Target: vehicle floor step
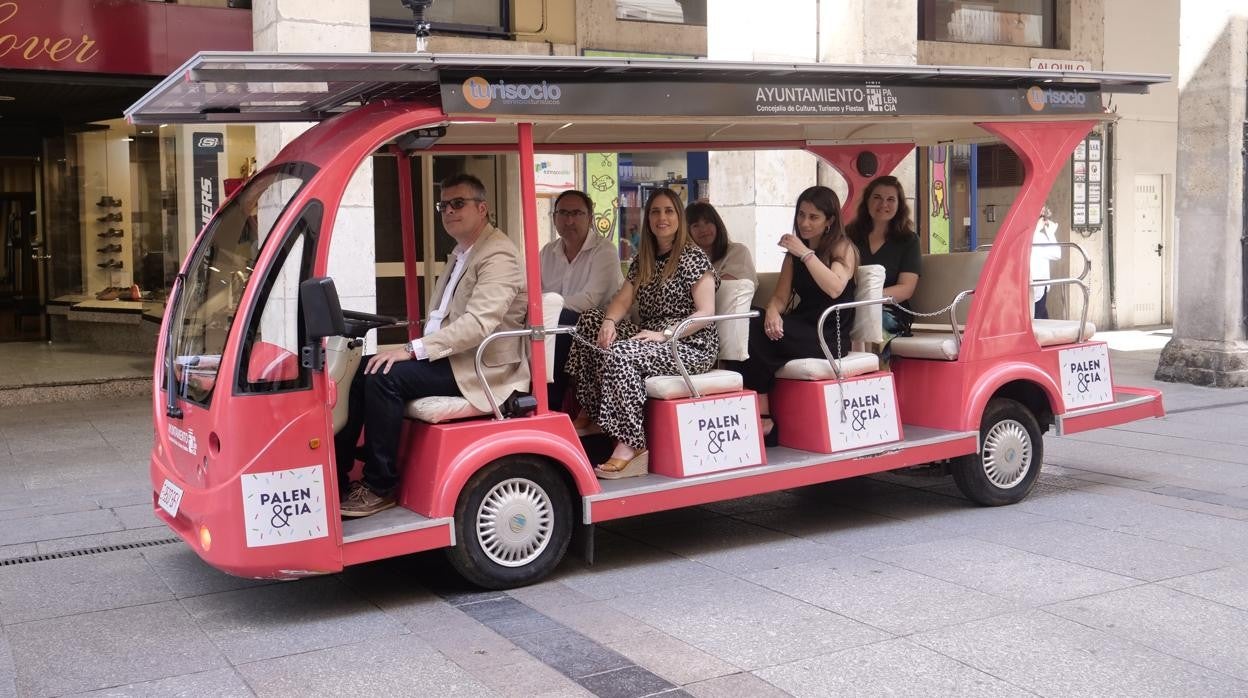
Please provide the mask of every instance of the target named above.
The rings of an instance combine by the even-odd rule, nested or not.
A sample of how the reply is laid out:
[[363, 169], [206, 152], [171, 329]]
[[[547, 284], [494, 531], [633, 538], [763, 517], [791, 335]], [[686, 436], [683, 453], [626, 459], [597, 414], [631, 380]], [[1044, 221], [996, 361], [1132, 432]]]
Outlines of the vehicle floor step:
[[431, 519], [401, 506], [396, 507], [365, 517], [343, 520], [342, 527], [344, 544], [432, 527], [447, 525], [453, 520], [449, 518]]
[[784, 447], [766, 448], [767, 464], [680, 478], [675, 478], [654, 474], [618, 480], [601, 480], [602, 493], [589, 496], [590, 500], [614, 499], [639, 493], [675, 489], [787, 470], [856, 459], [971, 437], [978, 438], [978, 432], [944, 430], [903, 424], [902, 432], [905, 438], [894, 442], [829, 454], [812, 452]]

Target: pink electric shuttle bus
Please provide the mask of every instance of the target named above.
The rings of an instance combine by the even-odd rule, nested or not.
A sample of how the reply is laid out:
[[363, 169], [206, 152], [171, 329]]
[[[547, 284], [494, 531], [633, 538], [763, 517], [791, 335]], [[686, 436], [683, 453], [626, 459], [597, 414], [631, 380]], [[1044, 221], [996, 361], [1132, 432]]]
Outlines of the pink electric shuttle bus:
[[[595, 523], [941, 461], [969, 500], [992, 507], [1022, 500], [1036, 481], [1043, 457], [1043, 434], [1053, 428], [1060, 435], [1164, 415], [1160, 393], [1115, 384], [1106, 346], [1087, 322], [1087, 290], [1080, 277], [1043, 282], [1054, 289], [1067, 289], [1076, 320], [1032, 320], [1031, 233], [1048, 192], [1077, 145], [1098, 122], [1113, 118], [1102, 106], [1108, 92], [1144, 93], [1167, 76], [926, 66], [726, 63], [709, 61], [475, 55], [197, 55], [126, 112], [133, 124], [312, 123], [210, 217], [181, 266], [159, 334], [153, 396], [156, 437], [150, 460], [154, 512], [210, 565], [241, 577], [294, 578], [341, 571], [345, 566], [444, 547], [455, 568], [473, 583], [495, 588], [523, 585], [544, 577], [562, 560], [576, 531], [591, 556]], [[770, 410], [784, 426], [779, 446], [764, 447], [756, 395], [726, 370], [649, 379], [646, 384], [650, 474], [622, 480], [600, 480], [568, 414], [549, 410], [544, 386], [562, 298], [528, 293], [527, 327], [488, 338], [476, 357], [498, 336], [523, 337], [534, 387], [526, 409], [510, 409], [488, 386], [492, 410], [481, 414], [463, 399], [418, 400], [409, 405], [401, 443], [398, 507], [361, 519], [341, 520], [333, 437], [345, 420], [348, 388], [373, 329], [404, 327], [410, 339], [420, 328], [422, 287], [435, 275], [417, 247], [432, 240], [429, 188], [412, 186], [413, 161], [444, 155], [502, 155], [517, 165], [509, 183], [512, 225], [502, 225], [523, 250], [528, 289], [540, 289], [534, 153], [805, 150], [835, 168], [849, 183], [844, 210], [852, 212], [869, 179], [888, 173], [918, 145], [1003, 142], [1017, 154], [1026, 174], [990, 250], [927, 255], [911, 307], [922, 314], [911, 335], [891, 344], [893, 357], [887, 369], [868, 350], [783, 366]], [[366, 294], [344, 291], [344, 270], [356, 263], [351, 245], [333, 245], [336, 232], [353, 224], [348, 182], [376, 152], [396, 156], [407, 319], [344, 309], [354, 295], [371, 295], [372, 257], [363, 262], [370, 287]], [[768, 275], [760, 275], [760, 287], [716, 296], [721, 355], [743, 335], [753, 295], [766, 301]], [[860, 269], [855, 337], [869, 343], [878, 334], [878, 309], [889, 301]]]

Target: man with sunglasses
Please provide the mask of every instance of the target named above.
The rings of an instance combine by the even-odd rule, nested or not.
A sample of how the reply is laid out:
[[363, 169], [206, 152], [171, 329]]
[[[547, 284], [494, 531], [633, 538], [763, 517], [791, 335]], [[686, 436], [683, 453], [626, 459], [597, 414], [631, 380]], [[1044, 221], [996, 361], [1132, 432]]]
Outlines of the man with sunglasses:
[[[553, 221], [558, 237], [543, 247], [540, 256], [542, 291], [560, 294], [564, 299], [564, 307], [559, 319], [560, 325], [575, 325], [583, 311], [605, 305], [620, 287], [623, 281], [619, 259], [614, 246], [591, 229], [593, 218], [593, 202], [587, 194], [578, 190], [568, 190], [561, 193], [554, 202]], [[554, 375], [549, 388], [550, 409], [561, 410], [569, 379], [564, 371], [572, 340], [571, 335], [558, 335], [555, 339]]]
[[[422, 337], [399, 348], [382, 351], [367, 359], [351, 387], [349, 423], [335, 436], [340, 492], [346, 492], [341, 508], [343, 517], [367, 516], [394, 506], [398, 478], [398, 452], [406, 402], [428, 396], [461, 396], [483, 413], [491, 408], [475, 370], [475, 350], [491, 332], [523, 328], [527, 298], [518, 250], [505, 233], [490, 224], [485, 187], [478, 178], [464, 173], [443, 180], [436, 208], [448, 233], [457, 242], [429, 300], [429, 311]], [[497, 396], [507, 397], [514, 391], [529, 391], [530, 379], [525, 349], [517, 337], [492, 342], [483, 356], [484, 377]], [[365, 464], [361, 481], [347, 485], [361, 426], [365, 436]]]

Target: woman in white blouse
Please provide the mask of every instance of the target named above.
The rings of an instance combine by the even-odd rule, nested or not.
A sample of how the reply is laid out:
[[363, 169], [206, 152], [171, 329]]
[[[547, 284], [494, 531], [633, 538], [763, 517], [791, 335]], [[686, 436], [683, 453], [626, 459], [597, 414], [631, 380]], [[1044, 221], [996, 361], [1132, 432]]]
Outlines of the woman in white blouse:
[[755, 266], [749, 251], [743, 244], [730, 241], [722, 218], [711, 204], [703, 202], [693, 202], [686, 208], [686, 218], [691, 236], [696, 244], [707, 254], [721, 280], [744, 279], [757, 283]]

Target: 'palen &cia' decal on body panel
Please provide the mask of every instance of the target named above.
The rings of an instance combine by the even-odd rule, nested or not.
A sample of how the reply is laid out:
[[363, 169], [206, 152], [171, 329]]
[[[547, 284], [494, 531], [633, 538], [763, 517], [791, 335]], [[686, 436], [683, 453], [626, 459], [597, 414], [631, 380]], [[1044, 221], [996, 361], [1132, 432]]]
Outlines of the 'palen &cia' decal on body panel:
[[241, 480], [247, 547], [258, 547], [278, 545], [328, 536], [324, 468], [321, 464], [306, 467], [263, 473], [242, 475]]
[[1064, 403], [1067, 409], [1081, 408], [1108, 403], [1113, 400], [1113, 392], [1108, 350], [1104, 343], [1061, 350], [1059, 356], [1061, 383]]
[[757, 399], [751, 394], [720, 399], [691, 402], [677, 406], [683, 471], [686, 476], [757, 465], [763, 462], [760, 443]]
[[892, 376], [846, 381], [840, 384], [831, 383], [826, 386], [825, 392], [831, 449], [836, 452], [892, 442], [900, 439], [899, 421]]

